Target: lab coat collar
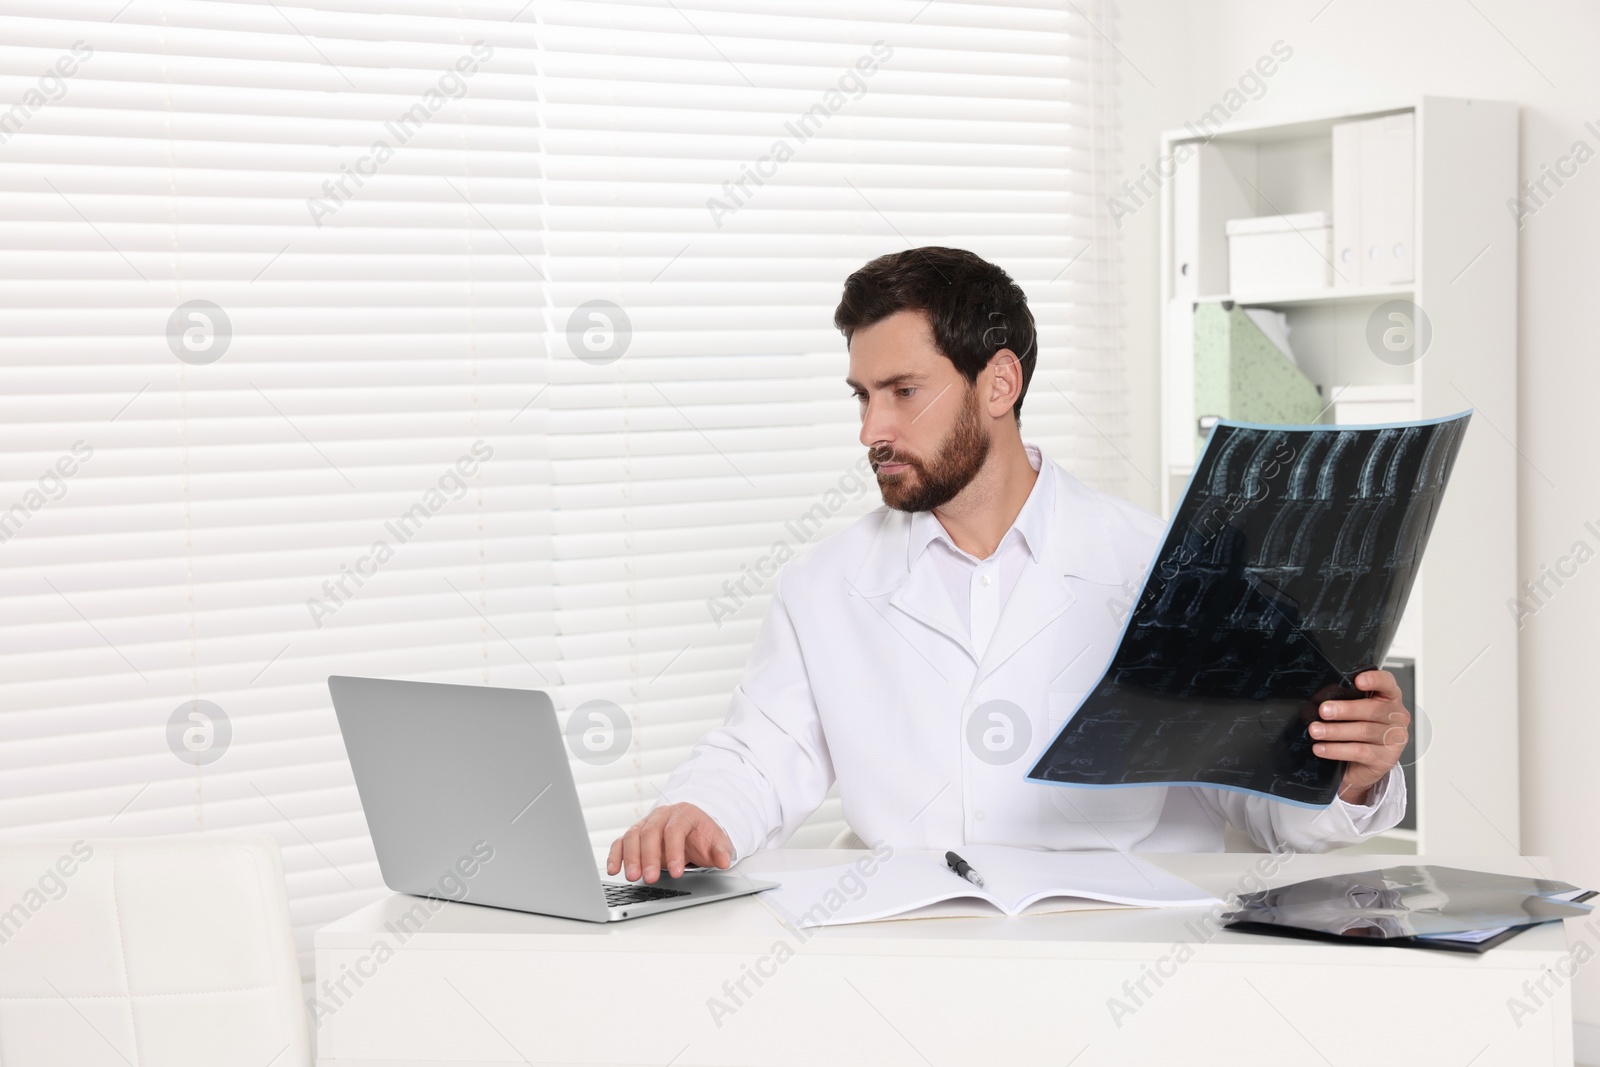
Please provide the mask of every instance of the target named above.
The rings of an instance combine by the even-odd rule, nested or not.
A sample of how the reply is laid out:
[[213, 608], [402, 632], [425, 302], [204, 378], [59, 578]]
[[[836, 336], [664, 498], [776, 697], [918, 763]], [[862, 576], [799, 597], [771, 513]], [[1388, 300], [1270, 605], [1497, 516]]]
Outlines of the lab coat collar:
[[[1030, 464], [1039, 475], [1012, 525], [1001, 539], [1020, 537], [1035, 562], [1040, 561], [1048, 543], [1048, 531], [1053, 501], [1053, 473], [1050, 467], [1044, 465], [1042, 453], [1036, 445], [1024, 444]], [[913, 570], [919, 557], [934, 540], [942, 540], [954, 550], [961, 551], [932, 510], [910, 514], [907, 567]]]
[[[1108, 530], [1108, 515], [1099, 495], [1034, 446], [1028, 445], [1030, 456], [1040, 456], [1040, 481], [1048, 480], [1048, 506], [1039, 507], [1024, 532], [1035, 560], [1055, 574], [1106, 584], [1119, 584], [1122, 576]], [[912, 553], [913, 524], [921, 517], [937, 525], [939, 520], [927, 513], [909, 514], [886, 508], [872, 543], [850, 583], [853, 593], [864, 596], [880, 596], [902, 588], [912, 574], [932, 569], [922, 552]]]
[[[994, 634], [978, 667], [977, 680], [981, 680], [1063, 613], [1077, 598], [1067, 580], [1073, 577], [1104, 584], [1118, 584], [1120, 574], [1107, 526], [1109, 517], [1099, 496], [1047, 457], [1040, 457], [1040, 481], [1048, 477], [1049, 508], [1039, 510], [1049, 521], [1038, 523], [1039, 560], [1028, 565], [1004, 606]], [[865, 597], [889, 596], [889, 605], [942, 634], [971, 656], [970, 635], [962, 626], [948, 592], [927, 553], [917, 553], [914, 564], [910, 546], [914, 516], [886, 509], [873, 543], [850, 584], [853, 594]]]

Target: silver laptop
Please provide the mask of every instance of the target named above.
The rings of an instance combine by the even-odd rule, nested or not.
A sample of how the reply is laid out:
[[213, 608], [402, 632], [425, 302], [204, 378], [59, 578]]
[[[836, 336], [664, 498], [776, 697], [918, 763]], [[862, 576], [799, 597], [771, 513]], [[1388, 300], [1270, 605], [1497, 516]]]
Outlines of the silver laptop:
[[653, 885], [606, 879], [596, 863], [552, 701], [539, 691], [333, 676], [328, 684], [385, 885], [398, 892], [596, 922], [617, 921], [749, 894], [774, 886], [741, 875], [695, 868], [675, 879], [665, 875]]

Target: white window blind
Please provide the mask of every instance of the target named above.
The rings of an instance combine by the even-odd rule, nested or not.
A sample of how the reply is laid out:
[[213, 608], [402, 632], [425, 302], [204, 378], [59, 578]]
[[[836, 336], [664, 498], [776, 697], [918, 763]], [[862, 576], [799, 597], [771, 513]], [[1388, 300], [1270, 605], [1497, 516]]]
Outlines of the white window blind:
[[[540, 7], [541, 116], [553, 327], [562, 328], [568, 309], [603, 300], [623, 309], [633, 333], [624, 354], [613, 362], [555, 358], [549, 392], [560, 660], [573, 700], [609, 698], [630, 708], [640, 740], [625, 768], [579, 768], [595, 826], [623, 827], [655, 799], [655, 789], [708, 726], [720, 721], [773, 588], [772, 566], [880, 502], [864, 469], [840, 336], [830, 322], [845, 275], [880, 253], [928, 243], [965, 247], [1004, 265], [1026, 288], [1042, 333], [1041, 362], [1024, 410], [1026, 435], [1099, 486], [1119, 486], [1125, 403], [1113, 325], [1115, 258], [1096, 211], [1112, 160], [1108, 25], [1089, 8], [1098, 29], [1061, 2], [957, 4], [864, 3], [552, 4]], [[825, 844], [841, 824], [833, 800], [814, 819], [808, 843]]]
[[[254, 827], [282, 843], [299, 939], [382, 890], [324, 682], [334, 672], [549, 689], [562, 716], [606, 700], [628, 716], [617, 758], [575, 746], [573, 764], [597, 845], [638, 816], [697, 737], [723, 714], [782, 561], [874, 505], [832, 313], [844, 276], [873, 256], [914, 244], [955, 244], [1003, 264], [1025, 288], [1041, 328], [1041, 360], [1024, 411], [1024, 434], [1094, 485], [1121, 488], [1126, 427], [1116, 325], [1117, 256], [1101, 210], [1115, 153], [1109, 4], [711, 1], [642, 2], [9, 0], [0, 12], [0, 676], [0, 830], [11, 835], [93, 836]], [[802, 833], [823, 844], [840, 825], [831, 801]]]

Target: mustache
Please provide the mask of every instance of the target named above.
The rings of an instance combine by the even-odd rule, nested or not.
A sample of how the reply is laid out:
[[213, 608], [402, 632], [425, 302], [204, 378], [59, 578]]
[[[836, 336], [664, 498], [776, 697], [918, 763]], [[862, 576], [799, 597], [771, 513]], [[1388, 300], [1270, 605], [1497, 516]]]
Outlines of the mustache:
[[869, 460], [875, 475], [885, 464], [905, 464], [917, 469], [920, 465], [914, 458], [896, 454], [890, 446], [884, 445], [876, 445], [869, 448]]

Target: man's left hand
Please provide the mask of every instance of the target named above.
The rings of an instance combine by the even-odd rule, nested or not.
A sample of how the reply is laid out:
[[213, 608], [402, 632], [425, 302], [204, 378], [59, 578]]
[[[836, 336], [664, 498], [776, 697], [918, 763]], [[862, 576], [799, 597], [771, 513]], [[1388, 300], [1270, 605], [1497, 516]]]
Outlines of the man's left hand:
[[1338, 796], [1350, 804], [1367, 804], [1374, 785], [1386, 777], [1399, 760], [1407, 740], [1411, 715], [1404, 705], [1397, 681], [1389, 671], [1371, 670], [1355, 676], [1354, 685], [1371, 694], [1368, 698], [1323, 702], [1319, 708], [1321, 720], [1310, 724], [1309, 731], [1314, 743], [1313, 753], [1324, 758], [1349, 762]]

